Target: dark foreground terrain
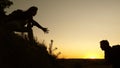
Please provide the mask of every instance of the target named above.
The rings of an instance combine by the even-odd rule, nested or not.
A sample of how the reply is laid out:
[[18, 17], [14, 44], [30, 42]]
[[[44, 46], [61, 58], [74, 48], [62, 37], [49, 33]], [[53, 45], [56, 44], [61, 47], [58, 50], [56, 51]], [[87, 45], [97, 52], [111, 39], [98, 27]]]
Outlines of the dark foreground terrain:
[[61, 59], [59, 60], [62, 66], [66, 68], [112, 68], [110, 64], [105, 63], [105, 60], [103, 59]]

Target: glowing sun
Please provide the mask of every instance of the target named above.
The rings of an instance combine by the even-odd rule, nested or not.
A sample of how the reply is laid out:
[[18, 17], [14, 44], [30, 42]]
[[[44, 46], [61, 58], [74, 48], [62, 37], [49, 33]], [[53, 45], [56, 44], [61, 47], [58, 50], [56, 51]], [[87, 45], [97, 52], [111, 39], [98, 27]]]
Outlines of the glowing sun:
[[92, 59], [96, 59], [98, 57], [94, 56], [92, 56], [88, 58]]

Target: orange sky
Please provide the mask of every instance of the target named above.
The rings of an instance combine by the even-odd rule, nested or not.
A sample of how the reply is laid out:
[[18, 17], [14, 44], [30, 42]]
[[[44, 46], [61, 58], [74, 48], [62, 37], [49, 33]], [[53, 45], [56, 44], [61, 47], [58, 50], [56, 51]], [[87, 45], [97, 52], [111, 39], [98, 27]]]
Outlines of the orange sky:
[[100, 49], [99, 45], [99, 41], [106, 39], [110, 41], [111, 46], [120, 43], [120, 4], [120, 0], [12, 0], [14, 4], [6, 11], [9, 13], [15, 10], [16, 9], [21, 9], [25, 10], [29, 8], [31, 6], [37, 6], [39, 10], [37, 14], [34, 18], [34, 19], [42, 25], [46, 27], [50, 30], [49, 34], [44, 34], [42, 31], [35, 27], [33, 28], [35, 37], [37, 37], [38, 40], [41, 41], [45, 40], [46, 45], [49, 45], [51, 39], [55, 40], [54, 41], [54, 47], [58, 47], [58, 53], [59, 51], [63, 54], [60, 55], [61, 58], [91, 58], [89, 57], [103, 58], [104, 54], [102, 50]]

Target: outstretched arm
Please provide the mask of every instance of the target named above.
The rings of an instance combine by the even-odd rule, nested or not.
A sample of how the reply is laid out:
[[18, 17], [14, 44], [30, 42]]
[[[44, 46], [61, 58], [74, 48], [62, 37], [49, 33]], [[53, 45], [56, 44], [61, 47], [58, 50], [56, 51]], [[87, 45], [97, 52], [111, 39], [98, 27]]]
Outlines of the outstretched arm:
[[33, 19], [32, 21], [33, 27], [34, 25], [41, 29], [46, 33], [50, 32], [49, 31], [48, 29], [43, 27], [35, 21]]

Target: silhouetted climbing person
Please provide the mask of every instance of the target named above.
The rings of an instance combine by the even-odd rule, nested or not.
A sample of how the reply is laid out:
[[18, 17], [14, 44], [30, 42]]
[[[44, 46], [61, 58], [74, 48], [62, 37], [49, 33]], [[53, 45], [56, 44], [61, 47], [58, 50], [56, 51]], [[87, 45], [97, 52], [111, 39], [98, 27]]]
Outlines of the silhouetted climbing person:
[[17, 10], [11, 13], [8, 17], [6, 22], [7, 22], [5, 25], [8, 30], [13, 31], [24, 32], [28, 32], [28, 34], [29, 40], [33, 40], [33, 36], [32, 27], [35, 26], [36, 26], [41, 29], [46, 33], [48, 33], [48, 29], [43, 27], [34, 20], [33, 17], [34, 16], [36, 15], [38, 8], [34, 6], [31, 7], [27, 10], [25, 11], [21, 10]]
[[101, 49], [105, 52], [105, 60], [111, 62], [111, 46], [110, 46], [108, 41], [106, 40], [102, 40], [101, 42], [100, 40], [100, 45]]
[[108, 41], [107, 40], [103, 40], [101, 41], [100, 42], [100, 46], [103, 51], [105, 51], [105, 58], [108, 62], [112, 64], [113, 68], [120, 68], [120, 62], [119, 64], [120, 60], [120, 45], [115, 45], [112, 47], [110, 46]]

